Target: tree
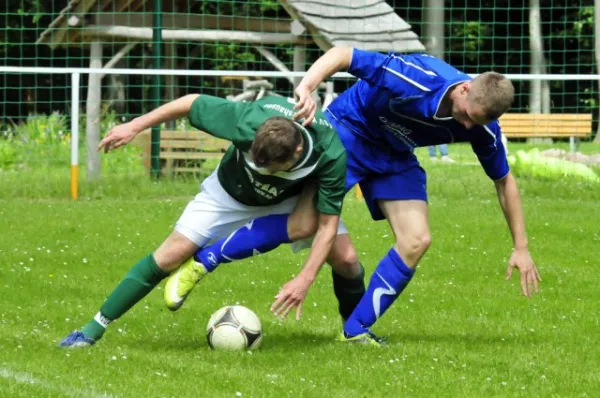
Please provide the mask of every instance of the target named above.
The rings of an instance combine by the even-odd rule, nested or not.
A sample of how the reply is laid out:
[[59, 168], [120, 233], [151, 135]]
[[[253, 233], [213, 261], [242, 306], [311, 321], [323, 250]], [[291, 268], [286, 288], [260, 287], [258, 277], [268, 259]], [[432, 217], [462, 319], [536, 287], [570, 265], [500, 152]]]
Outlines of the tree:
[[[531, 53], [530, 64], [531, 66], [530, 73], [535, 74], [547, 74], [546, 59], [544, 55], [544, 50], [541, 23], [540, 0], [530, 0], [529, 17], [529, 40]], [[530, 96], [529, 105], [531, 113], [550, 113], [550, 92], [548, 80], [536, 80], [530, 81]]]

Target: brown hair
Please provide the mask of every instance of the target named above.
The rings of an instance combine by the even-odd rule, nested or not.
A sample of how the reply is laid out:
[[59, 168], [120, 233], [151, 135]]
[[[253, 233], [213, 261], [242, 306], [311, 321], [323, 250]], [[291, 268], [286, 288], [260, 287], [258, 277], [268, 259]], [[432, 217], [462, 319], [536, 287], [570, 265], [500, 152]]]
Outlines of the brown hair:
[[485, 72], [471, 81], [471, 88], [468, 94], [468, 99], [473, 102], [483, 107], [486, 117], [490, 120], [496, 120], [509, 109], [512, 104], [514, 97], [514, 88], [510, 80], [500, 73], [494, 72]]
[[285, 163], [291, 160], [294, 156], [298, 147], [302, 142], [302, 135], [298, 126], [290, 119], [283, 117], [273, 117], [266, 120], [258, 129], [254, 140], [250, 149], [251, 156], [256, 166], [261, 167], [267, 167], [272, 164], [277, 163]]

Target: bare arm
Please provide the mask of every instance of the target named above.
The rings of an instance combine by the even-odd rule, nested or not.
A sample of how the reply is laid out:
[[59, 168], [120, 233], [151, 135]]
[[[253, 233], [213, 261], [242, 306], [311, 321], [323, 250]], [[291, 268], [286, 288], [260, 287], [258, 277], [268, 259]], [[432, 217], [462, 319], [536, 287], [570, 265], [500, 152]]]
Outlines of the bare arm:
[[295, 91], [298, 101], [294, 109], [299, 110], [294, 117], [296, 121], [304, 118], [303, 126], [311, 123], [314, 118], [316, 110], [316, 105], [312, 99], [311, 94], [318, 86], [323, 81], [337, 72], [349, 69], [352, 59], [352, 48], [338, 47], [333, 47], [317, 60], [309, 69], [307, 73], [298, 86]]
[[189, 114], [192, 104], [200, 95], [198, 94], [190, 94], [165, 104], [154, 110], [127, 123], [115, 127], [108, 132], [98, 145], [98, 150], [104, 148], [105, 152], [112, 150], [127, 144], [138, 134], [142, 131], [148, 128], [165, 122], [183, 117]]
[[506, 279], [510, 279], [512, 272], [515, 267], [519, 268], [521, 275], [521, 283], [522, 291], [525, 296], [531, 296], [533, 290], [538, 291], [538, 281], [542, 281], [537, 270], [536, 266], [531, 257], [528, 250], [528, 242], [525, 229], [525, 224], [521, 201], [517, 185], [512, 173], [509, 172], [506, 177], [501, 180], [495, 181], [495, 185], [501, 207], [503, 211], [514, 242], [514, 248], [509, 263], [506, 275]]
[[321, 214], [319, 216], [319, 221], [318, 228], [314, 237], [310, 253], [304, 266], [300, 273], [301, 276], [304, 277], [312, 283], [316, 277], [322, 266], [325, 262], [328, 255], [333, 245], [336, 236], [340, 217], [337, 215]]
[[347, 70], [350, 65], [352, 58], [352, 48], [338, 47], [333, 47], [317, 60], [309, 69], [307, 73], [298, 86], [304, 86], [312, 92], [317, 88], [319, 84], [337, 72]]
[[283, 286], [277, 296], [271, 308], [274, 314], [285, 318], [292, 308], [296, 306], [296, 319], [300, 319], [301, 314], [302, 304], [308, 290], [316, 278], [319, 271], [324, 263], [333, 245], [337, 232], [339, 220], [340, 216], [321, 213], [319, 217], [319, 224], [313, 242], [309, 256], [302, 270], [294, 279]]
[[187, 116], [189, 114], [192, 104], [200, 95], [198, 94], [190, 94], [163, 105], [156, 109], [131, 121], [132, 124], [137, 130], [142, 131], [150, 127], [169, 121]]
[[495, 181], [495, 185], [499, 201], [512, 236], [515, 250], [521, 249], [528, 250], [528, 242], [525, 229], [525, 224], [520, 196], [516, 182], [510, 171], [506, 177], [501, 180]]

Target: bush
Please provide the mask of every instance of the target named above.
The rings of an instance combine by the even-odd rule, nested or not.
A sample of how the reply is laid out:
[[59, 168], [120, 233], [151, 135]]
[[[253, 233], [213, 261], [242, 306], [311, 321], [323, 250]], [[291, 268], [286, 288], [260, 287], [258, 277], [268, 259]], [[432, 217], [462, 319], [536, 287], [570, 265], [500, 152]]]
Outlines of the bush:
[[[31, 114], [25, 122], [17, 125], [7, 125], [0, 129], [3, 133], [0, 137], [0, 170], [18, 169], [24, 171], [31, 169], [63, 167], [69, 167], [71, 154], [71, 140], [70, 121], [66, 115], [56, 112], [49, 115]], [[110, 170], [141, 172], [143, 168], [140, 149], [131, 147], [126, 147], [110, 155], [102, 157], [102, 165]], [[117, 114], [112, 110], [105, 110], [102, 115], [101, 124], [101, 129], [103, 133], [119, 123]], [[86, 144], [85, 139], [85, 117], [82, 117], [79, 122], [81, 133], [79, 143], [81, 164], [85, 163]]]
[[0, 170], [8, 170], [13, 169], [16, 164], [17, 166], [18, 160], [18, 155], [13, 143], [4, 140], [0, 140]]
[[[0, 184], [3, 188], [0, 192], [0, 199], [15, 198], [69, 198], [70, 186], [71, 135], [69, 118], [59, 113], [48, 115], [30, 115], [26, 121], [18, 125], [0, 125]], [[79, 141], [80, 187], [80, 197], [90, 199], [106, 197], [137, 197], [135, 198], [182, 196], [188, 197], [197, 191], [198, 183], [216, 167], [217, 160], [211, 160], [202, 165], [201, 174], [178, 175], [173, 178], [161, 178], [158, 182], [151, 179], [143, 163], [143, 150], [135, 145], [128, 145], [108, 154], [101, 154], [102, 178], [98, 181], [87, 181], [86, 170], [86, 162], [87, 154], [85, 138], [86, 118], [82, 117], [79, 122], [81, 132]], [[116, 125], [125, 121], [114, 111], [105, 109], [102, 113], [101, 124], [102, 136]], [[180, 118], [175, 128], [179, 130], [189, 130], [188, 121]]]
[[8, 129], [7, 134], [27, 145], [31, 145], [60, 144], [64, 142], [68, 143], [70, 139], [70, 135], [67, 130], [68, 122], [67, 117], [57, 112], [55, 112], [50, 115], [41, 115], [33, 114], [29, 115], [25, 123], [20, 124]]

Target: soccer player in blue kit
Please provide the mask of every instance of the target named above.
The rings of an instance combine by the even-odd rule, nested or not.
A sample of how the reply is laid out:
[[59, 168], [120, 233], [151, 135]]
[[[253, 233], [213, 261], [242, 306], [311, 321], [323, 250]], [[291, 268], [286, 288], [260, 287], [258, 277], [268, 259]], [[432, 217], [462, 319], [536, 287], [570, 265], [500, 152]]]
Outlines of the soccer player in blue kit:
[[[497, 119], [510, 108], [514, 95], [513, 84], [500, 73], [486, 72], [473, 79], [441, 60], [427, 55], [384, 54], [357, 49], [334, 47], [315, 62], [295, 91], [298, 101], [296, 119], [307, 125], [313, 122], [316, 106], [310, 95], [322, 81], [337, 72], [346, 70], [360, 80], [334, 100], [325, 113], [337, 131], [347, 152], [347, 173], [346, 190], [359, 183], [373, 220], [387, 219], [395, 236], [395, 244], [377, 265], [366, 292], [349, 318], [345, 321], [341, 341], [380, 345], [380, 340], [369, 329], [397, 298], [412, 279], [419, 261], [431, 244], [428, 217], [426, 175], [413, 152], [415, 148], [457, 142], [469, 142], [487, 175], [494, 181], [499, 201], [512, 236], [514, 245], [506, 274], [508, 280], [516, 266], [520, 271], [522, 293], [526, 296], [538, 291], [539, 274], [529, 252], [521, 201], [516, 182], [509, 169]], [[291, 308], [301, 305], [308, 288], [293, 280], [282, 288], [272, 309], [277, 314], [286, 315]], [[261, 235], [257, 230], [255, 235], [245, 234], [243, 242], [229, 243], [230, 258], [239, 259], [238, 253], [252, 253], [249, 249]], [[196, 262], [206, 264], [208, 256], [213, 260], [223, 247], [218, 243], [197, 252]], [[269, 235], [270, 243], [261, 242], [261, 254], [277, 246], [276, 238]]]

